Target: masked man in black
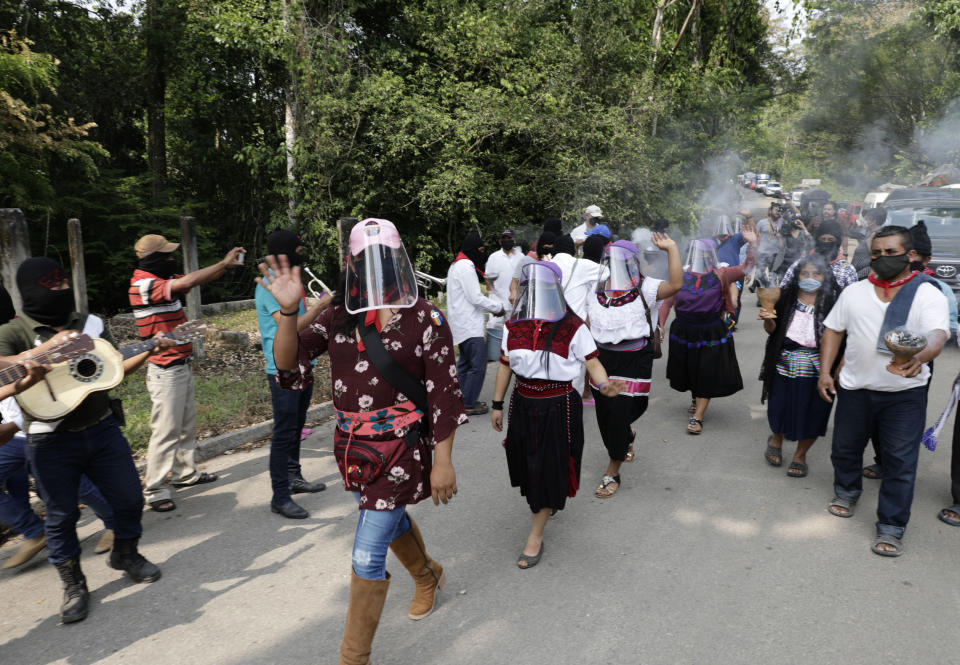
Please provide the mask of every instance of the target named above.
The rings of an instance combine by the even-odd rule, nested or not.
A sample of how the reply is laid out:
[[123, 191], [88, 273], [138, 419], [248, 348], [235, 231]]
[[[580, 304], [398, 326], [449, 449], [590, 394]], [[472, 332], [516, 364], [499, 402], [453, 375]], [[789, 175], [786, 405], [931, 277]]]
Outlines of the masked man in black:
[[[161, 570], [138, 552], [143, 504], [139, 477], [127, 442], [114, 415], [114, 404], [107, 390], [94, 391], [62, 419], [53, 421], [36, 420], [24, 412], [24, 429], [28, 437], [27, 458], [46, 508], [46, 539], [50, 551], [49, 560], [56, 566], [65, 590], [60, 616], [64, 623], [79, 621], [88, 616], [89, 594], [80, 563], [80, 546], [76, 531], [79, 514], [77, 499], [81, 476], [86, 475], [103, 494], [113, 511], [115, 540], [108, 564], [113, 568], [124, 571], [136, 582], [152, 582], [160, 578]], [[14, 356], [39, 346], [62, 331], [71, 330], [110, 340], [100, 317], [75, 313], [73, 293], [66, 273], [55, 261], [45, 258], [32, 258], [23, 262], [17, 272], [17, 284], [23, 303], [20, 316], [0, 327], [0, 356]], [[129, 375], [153, 355], [172, 347], [171, 340], [160, 340], [155, 348], [123, 359], [123, 371]]]

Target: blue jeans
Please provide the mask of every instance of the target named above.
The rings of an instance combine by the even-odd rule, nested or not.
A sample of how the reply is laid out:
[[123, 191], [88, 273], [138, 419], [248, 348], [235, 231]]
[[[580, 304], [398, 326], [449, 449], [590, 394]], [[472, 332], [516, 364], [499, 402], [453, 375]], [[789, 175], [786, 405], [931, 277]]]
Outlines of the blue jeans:
[[102, 494], [106, 505], [112, 509], [112, 526], [117, 539], [136, 539], [142, 534], [141, 520], [144, 503], [140, 481], [128, 444], [113, 416], [80, 432], [58, 432], [30, 435], [26, 449], [27, 459], [47, 510], [46, 533], [50, 562], [56, 565], [80, 555], [80, 547], [75, 527], [79, 516], [78, 493], [85, 474]]
[[896, 392], [838, 389], [831, 458], [835, 473], [835, 493], [838, 497], [856, 501], [862, 492], [862, 465], [864, 449], [872, 433], [877, 436], [877, 444], [883, 471], [878, 500], [876, 529], [878, 534], [888, 534], [902, 539], [909, 518], [914, 490], [921, 436], [925, 425], [926, 405], [926, 387]]
[[[361, 509], [356, 532], [352, 558], [353, 571], [358, 577], [374, 580], [382, 580], [386, 578], [386, 568], [385, 563], [388, 549], [393, 540], [407, 533], [411, 527], [404, 505], [388, 511]], [[359, 492], [353, 492], [354, 497], [359, 504], [360, 496]]]
[[458, 344], [459, 354], [457, 361], [457, 371], [465, 408], [473, 408], [476, 403], [482, 389], [486, 371], [487, 357], [485, 339], [481, 336], [468, 339]]
[[[44, 522], [34, 512], [30, 506], [27, 463], [26, 456], [26, 440], [18, 436], [0, 448], [0, 485], [5, 486], [6, 491], [0, 491], [0, 522], [7, 524], [28, 539], [39, 537], [44, 531]], [[86, 476], [81, 476], [78, 501], [89, 506], [108, 529], [112, 529], [113, 510], [96, 487]]]
[[282, 505], [291, 499], [290, 488], [290, 481], [301, 478], [300, 452], [301, 436], [312, 394], [313, 385], [302, 391], [281, 389], [275, 375], [267, 374], [271, 395], [273, 414], [273, 427], [270, 452], [269, 467], [273, 494], [272, 503], [278, 506]]

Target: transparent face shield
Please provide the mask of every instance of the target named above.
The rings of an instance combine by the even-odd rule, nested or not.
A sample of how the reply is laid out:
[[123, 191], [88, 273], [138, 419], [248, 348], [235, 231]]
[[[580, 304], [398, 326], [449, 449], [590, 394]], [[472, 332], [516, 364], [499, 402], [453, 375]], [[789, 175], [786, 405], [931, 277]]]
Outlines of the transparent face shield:
[[566, 314], [567, 308], [560, 285], [561, 271], [556, 265], [546, 262], [533, 262], [524, 266], [521, 272], [520, 291], [517, 303], [508, 321], [513, 322], [528, 320], [546, 321], [550, 322], [560, 320]]
[[413, 306], [418, 298], [418, 289], [413, 268], [395, 226], [387, 220], [367, 219], [356, 224], [350, 232], [347, 265], [345, 306], [348, 312], [355, 314], [370, 310], [390, 308], [404, 308]]
[[719, 215], [716, 219], [715, 231], [714, 235], [718, 237], [726, 237], [734, 235], [736, 233], [735, 222], [727, 215]]
[[602, 291], [608, 296], [613, 297], [624, 294], [635, 288], [640, 283], [642, 276], [640, 265], [637, 255], [629, 249], [616, 245], [606, 247], [601, 265], [609, 270], [609, 277], [604, 281], [598, 283], [598, 291]]
[[691, 244], [689, 248], [685, 265], [685, 270], [691, 273], [698, 274], [703, 274], [711, 271], [718, 266], [718, 260], [716, 254], [714, 243], [708, 239], [695, 239]]

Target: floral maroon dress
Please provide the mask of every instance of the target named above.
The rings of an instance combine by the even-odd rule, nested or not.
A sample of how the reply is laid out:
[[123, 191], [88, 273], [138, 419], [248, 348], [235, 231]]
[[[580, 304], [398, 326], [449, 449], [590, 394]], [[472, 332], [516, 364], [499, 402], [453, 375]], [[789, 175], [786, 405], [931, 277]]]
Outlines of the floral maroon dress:
[[[431, 495], [430, 480], [433, 446], [451, 435], [460, 424], [467, 422], [455, 364], [451, 330], [441, 314], [430, 302], [420, 298], [414, 306], [399, 310], [379, 331], [385, 347], [397, 363], [413, 377], [422, 381], [426, 388], [428, 413], [421, 422], [421, 435], [414, 446], [404, 448], [399, 457], [380, 476], [360, 489], [360, 509], [391, 510], [399, 506], [414, 504]], [[347, 313], [343, 305], [326, 309], [311, 326], [300, 333], [298, 369], [294, 371], [278, 371], [278, 382], [282, 388], [302, 390], [313, 382], [310, 361], [325, 352], [329, 352], [334, 406], [339, 412], [369, 412], [405, 403], [408, 398], [396, 390], [378, 372], [365, 351], [360, 351], [355, 335], [342, 328]], [[389, 440], [403, 437], [408, 428], [400, 428], [381, 435], [352, 435], [355, 441]], [[345, 438], [349, 435], [338, 428], [334, 436]]]

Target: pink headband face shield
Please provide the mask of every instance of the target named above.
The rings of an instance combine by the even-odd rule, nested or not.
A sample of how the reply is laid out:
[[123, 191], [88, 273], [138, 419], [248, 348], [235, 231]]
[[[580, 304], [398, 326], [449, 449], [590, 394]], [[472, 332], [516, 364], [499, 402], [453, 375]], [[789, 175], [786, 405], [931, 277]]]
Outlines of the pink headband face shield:
[[509, 321], [514, 322], [529, 320], [551, 322], [560, 320], [566, 314], [567, 308], [560, 285], [561, 271], [555, 264], [548, 262], [534, 262], [523, 266], [519, 297], [515, 307], [510, 316]]
[[609, 297], [616, 297], [625, 294], [638, 286], [643, 278], [637, 253], [623, 241], [618, 242], [605, 248], [601, 265], [609, 270], [609, 276], [606, 281], [598, 282], [598, 292], [603, 292]]
[[395, 226], [387, 220], [369, 218], [357, 223], [350, 232], [347, 265], [345, 308], [349, 313], [354, 314], [371, 310], [390, 308], [406, 308], [414, 305], [418, 298], [418, 289], [413, 268]]

